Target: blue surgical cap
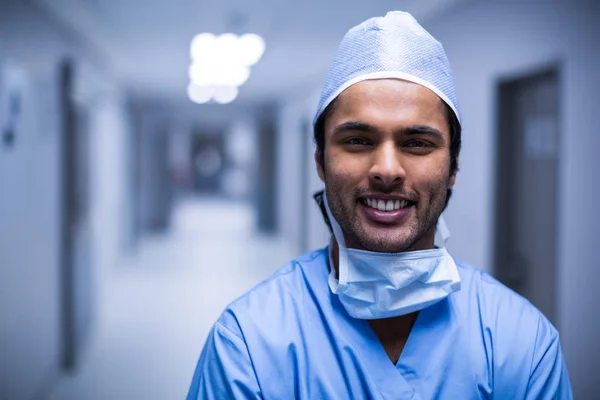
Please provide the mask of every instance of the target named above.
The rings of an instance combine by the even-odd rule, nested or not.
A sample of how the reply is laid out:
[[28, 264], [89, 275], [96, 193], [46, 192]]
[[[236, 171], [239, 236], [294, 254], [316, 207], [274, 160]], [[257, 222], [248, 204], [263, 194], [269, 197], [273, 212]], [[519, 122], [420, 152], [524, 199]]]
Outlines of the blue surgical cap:
[[343, 39], [328, 72], [313, 122], [315, 124], [321, 114], [330, 103], [346, 89], [356, 83], [371, 79], [396, 78], [413, 82], [428, 88], [438, 95], [454, 112], [459, 122], [461, 121], [460, 112], [450, 65], [442, 45], [421, 26], [408, 12], [392, 11], [381, 17], [372, 18], [350, 29]]

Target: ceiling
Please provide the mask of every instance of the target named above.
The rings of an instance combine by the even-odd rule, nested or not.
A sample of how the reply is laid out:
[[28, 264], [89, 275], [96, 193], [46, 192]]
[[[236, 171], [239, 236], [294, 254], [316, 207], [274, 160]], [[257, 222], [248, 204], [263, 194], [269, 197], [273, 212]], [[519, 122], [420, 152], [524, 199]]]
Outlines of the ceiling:
[[379, 0], [375, 1], [355, 0], [305, 0], [301, 2], [289, 0], [143, 0], [35, 0], [63, 23], [68, 25], [96, 49], [103, 62], [124, 86], [136, 94], [173, 102], [187, 102], [186, 88], [188, 83], [189, 43], [195, 34], [203, 32], [223, 33], [230, 32], [240, 34], [250, 32], [264, 36], [267, 46], [266, 51], [260, 62], [253, 67], [251, 77], [241, 89], [238, 103], [272, 100], [304, 87], [317, 87], [322, 81], [327, 68], [342, 37], [349, 28], [372, 16], [384, 15], [388, 10], [397, 9], [409, 11], [421, 22], [436, 17], [469, 0]]

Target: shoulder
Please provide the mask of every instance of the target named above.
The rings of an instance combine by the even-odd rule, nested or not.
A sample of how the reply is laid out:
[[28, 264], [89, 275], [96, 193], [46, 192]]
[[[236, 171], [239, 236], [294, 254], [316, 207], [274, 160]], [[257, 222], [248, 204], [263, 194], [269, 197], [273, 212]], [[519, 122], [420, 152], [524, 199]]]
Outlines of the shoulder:
[[558, 331], [553, 325], [533, 304], [498, 281], [488, 274], [464, 263], [457, 263], [462, 282], [462, 293], [457, 298], [457, 308], [469, 313], [468, 324], [472, 329], [471, 333], [482, 346], [488, 360], [487, 370], [492, 379], [492, 385], [497, 392], [510, 394], [509, 398], [551, 398], [572, 399], [570, 382], [561, 349]]
[[291, 261], [279, 269], [273, 274], [227, 306], [217, 322], [230, 330], [241, 335], [242, 326], [261, 324], [269, 324], [289, 318], [289, 313], [294, 309], [298, 310], [305, 299], [309, 294], [311, 284], [310, 280], [314, 280], [316, 270], [325, 269], [327, 258], [326, 249], [320, 249], [305, 254]]
[[456, 307], [469, 321], [469, 326], [476, 332], [487, 352], [494, 357], [490, 366], [500, 375], [506, 375], [511, 378], [519, 374], [532, 374], [540, 356], [549, 349], [558, 345], [558, 332], [552, 324], [532, 303], [497, 280], [487, 273], [465, 263], [457, 262], [458, 267], [461, 278], [461, 290], [456, 298]]
[[476, 309], [483, 319], [490, 322], [502, 322], [504, 326], [496, 326], [507, 332], [506, 322], [510, 322], [524, 328], [536, 329], [539, 324], [547, 325], [552, 333], [556, 334], [556, 330], [543, 314], [528, 300], [503, 284], [489, 274], [464, 262], [457, 261], [457, 265], [461, 279], [461, 300], [468, 303], [470, 309]]

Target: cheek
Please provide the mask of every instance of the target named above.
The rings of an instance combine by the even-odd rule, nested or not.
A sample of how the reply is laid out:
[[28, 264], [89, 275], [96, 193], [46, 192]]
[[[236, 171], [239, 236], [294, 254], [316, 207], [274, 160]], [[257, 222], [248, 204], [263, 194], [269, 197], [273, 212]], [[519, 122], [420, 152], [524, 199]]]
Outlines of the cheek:
[[418, 162], [408, 163], [405, 168], [407, 179], [417, 191], [431, 191], [440, 187], [447, 187], [449, 179], [449, 162], [445, 159], [430, 157], [432, 158], [418, 160]]
[[368, 165], [359, 157], [338, 152], [332, 151], [326, 159], [326, 178], [335, 180], [339, 184], [352, 184], [362, 181], [368, 174]]

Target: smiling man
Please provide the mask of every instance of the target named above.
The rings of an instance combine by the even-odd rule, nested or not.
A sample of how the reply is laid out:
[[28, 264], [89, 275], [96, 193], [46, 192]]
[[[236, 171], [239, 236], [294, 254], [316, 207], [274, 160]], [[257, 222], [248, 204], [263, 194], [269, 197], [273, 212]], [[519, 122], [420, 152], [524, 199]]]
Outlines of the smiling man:
[[443, 47], [407, 13], [392, 12], [383, 17], [370, 19], [346, 33], [327, 77], [314, 121], [317, 169], [326, 189], [315, 197], [333, 234], [330, 246], [299, 257], [226, 308], [212, 330], [201, 354], [187, 399], [572, 399], [571, 389], [556, 330], [534, 306], [481, 271], [454, 260], [444, 248], [449, 235], [441, 217], [456, 179], [461, 139], [460, 115], [450, 68]]

